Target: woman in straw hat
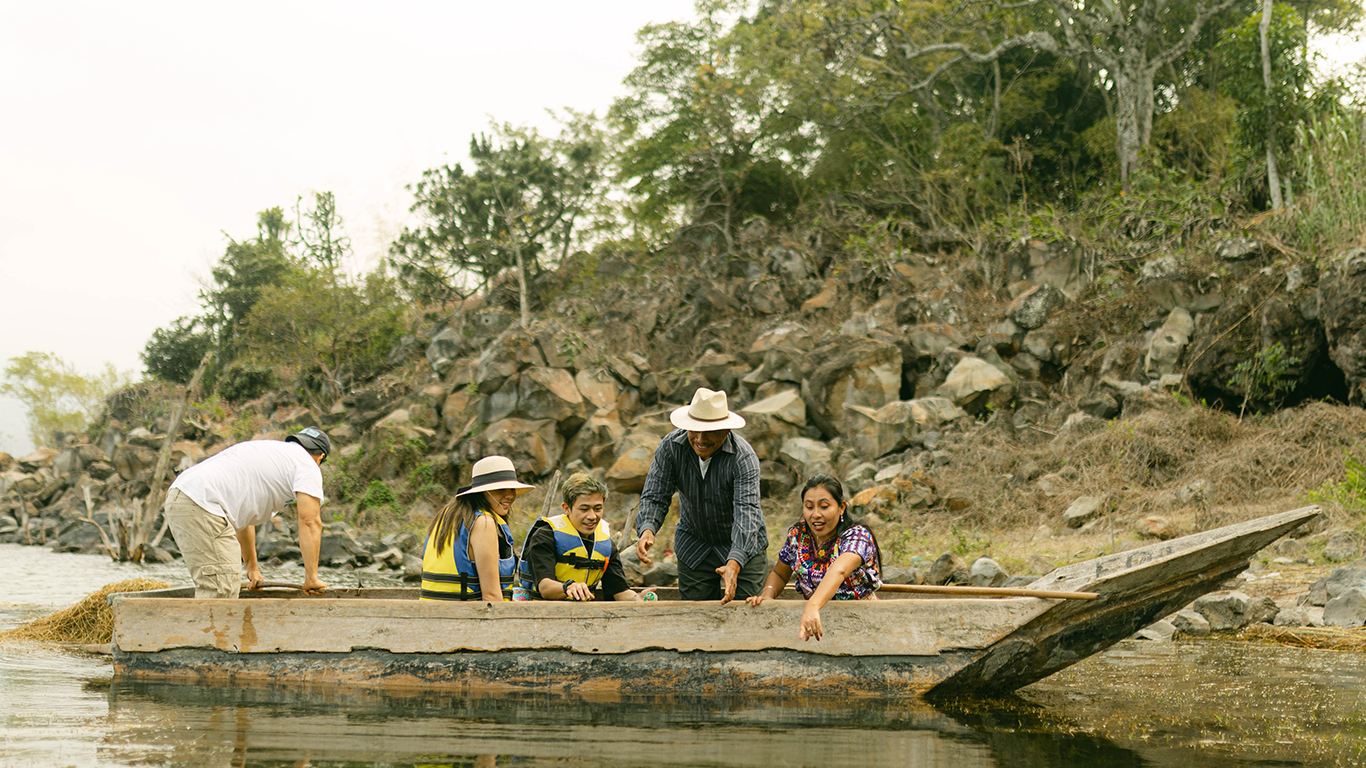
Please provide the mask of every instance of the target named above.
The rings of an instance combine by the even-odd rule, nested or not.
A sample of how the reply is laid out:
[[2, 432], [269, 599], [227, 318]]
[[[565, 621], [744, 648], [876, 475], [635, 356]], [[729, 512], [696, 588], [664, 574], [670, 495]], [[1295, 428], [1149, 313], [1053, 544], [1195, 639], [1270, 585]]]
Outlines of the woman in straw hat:
[[433, 520], [425, 542], [420, 600], [480, 600], [492, 602], [510, 600], [517, 573], [517, 564], [512, 535], [507, 522], [515, 497], [534, 487], [518, 481], [514, 465], [508, 457], [492, 456], [480, 459], [473, 467], [471, 484], [457, 492], [456, 496]]

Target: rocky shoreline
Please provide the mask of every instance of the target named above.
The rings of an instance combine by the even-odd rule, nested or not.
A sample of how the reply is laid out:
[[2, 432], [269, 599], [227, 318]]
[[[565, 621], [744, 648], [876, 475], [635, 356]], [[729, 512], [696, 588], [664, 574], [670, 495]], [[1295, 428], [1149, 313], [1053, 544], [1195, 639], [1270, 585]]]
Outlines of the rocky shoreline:
[[[507, 454], [529, 480], [556, 472], [591, 471], [613, 489], [607, 517], [617, 531], [627, 523], [659, 439], [671, 429], [666, 414], [700, 386], [726, 390], [758, 455], [772, 550], [794, 514], [787, 500], [804, 477], [828, 471], [845, 480], [855, 514], [868, 522], [882, 542], [889, 583], [1021, 584], [1077, 557], [1091, 557], [1299, 505], [1307, 492], [1342, 477], [1342, 456], [1366, 438], [1362, 401], [1366, 354], [1366, 251], [1355, 249], [1317, 263], [1293, 260], [1256, 239], [1228, 238], [1206, 252], [1150, 254], [1130, 269], [1106, 265], [1076, 241], [993, 242], [977, 255], [958, 247], [854, 260], [802, 233], [774, 233], [758, 221], [746, 229], [732, 258], [710, 257], [711, 275], [699, 277], [683, 240], [650, 257], [575, 254], [531, 287], [537, 310], [528, 328], [521, 327], [501, 283], [403, 338], [389, 355], [389, 370], [323, 402], [290, 385], [238, 404], [200, 395], [173, 441], [168, 466], [178, 472], [242, 439], [279, 438], [305, 425], [322, 425], [338, 447], [326, 473], [324, 565], [411, 574], [427, 521], [484, 454]], [[21, 458], [0, 454], [0, 542], [45, 544], [63, 552], [99, 552], [103, 542], [91, 521], [112, 533], [147, 498], [178, 387], [153, 382], [134, 385], [112, 396], [88, 435], [68, 435]], [[1355, 522], [1333, 506], [1325, 529], [1267, 559], [1355, 560]], [[1237, 367], [1276, 343], [1286, 351], [1279, 394], [1235, 387]], [[297, 558], [290, 530], [278, 528], [259, 537], [262, 562]], [[175, 558], [174, 541], [164, 536], [144, 552], [149, 561]], [[669, 583], [669, 562], [637, 575], [648, 583]]]

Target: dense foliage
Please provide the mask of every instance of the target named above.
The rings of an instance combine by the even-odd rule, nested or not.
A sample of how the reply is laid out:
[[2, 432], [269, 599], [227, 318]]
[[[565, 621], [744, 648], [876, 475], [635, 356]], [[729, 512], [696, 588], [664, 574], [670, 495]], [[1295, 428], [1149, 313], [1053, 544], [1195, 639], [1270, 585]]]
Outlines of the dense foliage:
[[554, 135], [499, 122], [469, 140], [468, 161], [429, 169], [413, 182], [410, 219], [374, 275], [345, 275], [351, 247], [331, 192], [298, 199], [291, 219], [278, 207], [261, 212], [255, 238], [230, 242], [202, 294], [203, 312], [156, 331], [142, 356], [151, 376], [184, 383], [209, 349], [216, 354], [206, 382], [230, 401], [254, 396], [275, 381], [295, 381], [298, 393], [320, 406], [401, 358], [389, 353], [414, 320], [404, 307], [443, 308], [496, 285], [501, 295], [515, 285], [525, 323], [541, 277], [577, 248], [647, 251], [684, 239], [700, 256], [735, 254], [743, 227], [758, 218], [791, 228], [815, 228], [851, 253], [894, 252], [908, 242], [982, 242], [984, 237], [1069, 237], [1113, 247], [1119, 264], [1133, 267], [1129, 245], [1183, 248], [1201, 234], [1259, 221], [1276, 196], [1266, 182], [1274, 162], [1287, 203], [1266, 224], [1287, 250], [1316, 253], [1361, 243], [1366, 210], [1363, 111], [1352, 82], [1315, 78], [1312, 33], [1349, 29], [1362, 18], [1361, 0], [1304, 0], [1265, 8], [1252, 0], [1139, 0], [1126, 6], [1065, 0], [994, 4], [949, 0], [920, 3], [879, 0], [698, 0], [693, 19], [643, 27], [638, 65], [625, 80], [625, 93], [602, 118], [568, 110]]

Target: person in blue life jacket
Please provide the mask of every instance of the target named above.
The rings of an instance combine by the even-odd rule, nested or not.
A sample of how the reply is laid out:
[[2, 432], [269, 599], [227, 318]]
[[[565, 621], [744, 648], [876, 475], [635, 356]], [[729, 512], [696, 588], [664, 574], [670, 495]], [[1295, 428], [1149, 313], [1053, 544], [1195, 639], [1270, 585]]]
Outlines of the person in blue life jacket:
[[514, 599], [573, 600], [582, 601], [593, 600], [595, 589], [600, 587], [603, 593], [618, 601], [653, 599], [653, 587], [638, 593], [629, 587], [620, 558], [615, 557], [610, 529], [603, 517], [608, 490], [602, 482], [589, 474], [577, 473], [568, 478], [563, 485], [561, 514], [540, 518], [533, 524], [524, 542], [519, 565], [519, 585], [514, 591]]
[[471, 484], [459, 490], [454, 498], [432, 521], [424, 547], [420, 600], [478, 600], [490, 602], [510, 600], [517, 573], [517, 564], [512, 535], [507, 521], [516, 497], [534, 487], [518, 481], [514, 465], [508, 457], [490, 456], [479, 460], [473, 467]]

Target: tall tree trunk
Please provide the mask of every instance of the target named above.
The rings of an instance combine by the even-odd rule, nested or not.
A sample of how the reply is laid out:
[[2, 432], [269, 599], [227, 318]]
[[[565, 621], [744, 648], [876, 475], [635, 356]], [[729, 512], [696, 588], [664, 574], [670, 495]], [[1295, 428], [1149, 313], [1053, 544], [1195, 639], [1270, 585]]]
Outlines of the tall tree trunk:
[[1267, 134], [1266, 139], [1267, 179], [1271, 200], [1271, 208], [1275, 210], [1283, 207], [1282, 193], [1275, 153], [1275, 144], [1276, 128], [1271, 107], [1272, 103], [1272, 72], [1269, 39], [1269, 31], [1272, 19], [1273, 4], [1271, 0], [1262, 0], [1262, 15], [1259, 29], [1262, 67], [1267, 104]]
[[519, 288], [519, 303], [521, 328], [528, 331], [530, 324], [526, 272], [523, 256], [523, 251], [521, 243], [514, 234], [513, 246], [517, 265]]
[[988, 124], [987, 135], [994, 138], [999, 130], [1000, 113], [1001, 105], [1001, 73], [999, 59], [992, 60], [993, 76], [993, 99], [991, 116]]
[[1140, 125], [1138, 85], [1134, 79], [1134, 73], [1123, 68], [1115, 74], [1117, 104], [1116, 117], [1116, 149], [1120, 170], [1121, 189], [1126, 192], [1130, 191], [1130, 176], [1137, 167], [1141, 129]]
[[[149, 494], [140, 510], [136, 510], [133, 525], [134, 539], [131, 548], [125, 548], [123, 537], [120, 541], [120, 559], [141, 563], [147, 545], [152, 536], [150, 528], [162, 506], [167, 491], [161, 487], [163, 478], [169, 468], [169, 460], [172, 448], [186, 412], [189, 400], [197, 388], [213, 356], [213, 351], [209, 350], [203, 357], [191, 379], [173, 408], [167, 431], [160, 449], [151, 481]], [[86, 514], [93, 515], [93, 509], [88, 509]]]

